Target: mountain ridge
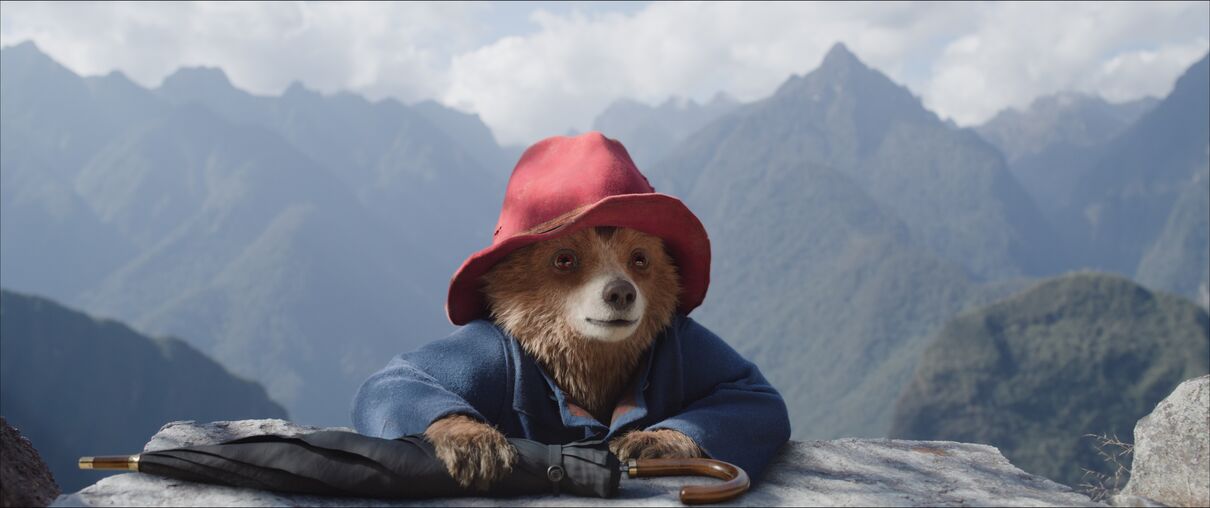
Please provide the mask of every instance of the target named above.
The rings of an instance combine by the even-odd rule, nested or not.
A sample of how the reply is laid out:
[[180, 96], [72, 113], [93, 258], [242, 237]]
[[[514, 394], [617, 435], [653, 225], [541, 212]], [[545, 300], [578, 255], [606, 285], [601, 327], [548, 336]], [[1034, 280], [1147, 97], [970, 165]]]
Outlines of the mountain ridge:
[[[1147, 270], [1141, 265], [1173, 216], [1190, 213], [1178, 210], [1176, 205], [1195, 206], [1196, 200], [1181, 200], [1183, 192], [1210, 193], [1210, 188], [1202, 177], [1210, 163], [1210, 54], [1206, 54], [1177, 80], [1171, 93], [1120, 135], [1078, 185], [1079, 192], [1069, 213], [1083, 220], [1090, 248], [1086, 260], [1088, 265], [1136, 277]], [[1167, 256], [1175, 262], [1195, 266], [1210, 248], [1210, 241], [1200, 240], [1198, 248], [1178, 250]], [[1182, 221], [1188, 232], [1182, 234], [1189, 238], [1205, 238], [1210, 235], [1206, 221]], [[1160, 289], [1179, 291], [1190, 297], [1197, 297], [1192, 285], [1152, 279], [1163, 284]], [[1201, 285], [1210, 284], [1210, 274], [1204, 271]]]
[[[449, 333], [442, 308], [449, 275], [464, 257], [489, 243], [505, 175], [516, 147], [499, 148], [479, 118], [432, 103], [406, 105], [391, 99], [372, 101], [351, 93], [321, 94], [295, 81], [279, 96], [259, 96], [237, 89], [220, 69], [181, 70], [154, 89], [141, 88], [117, 72], [96, 78], [56, 74], [50, 58], [46, 74], [65, 81], [22, 88], [18, 63], [4, 48], [3, 281], [22, 290], [54, 287], [46, 292], [60, 301], [121, 318], [153, 333], [184, 336], [240, 374], [256, 377], [303, 422], [325, 424], [346, 423], [345, 405], [357, 383], [391, 356]], [[758, 364], [787, 397], [798, 437], [885, 436], [901, 385], [909, 380], [920, 352], [955, 312], [996, 299], [1037, 277], [1062, 272], [1083, 261], [1057, 234], [997, 147], [972, 129], [959, 129], [932, 114], [913, 93], [837, 44], [813, 71], [787, 79], [772, 96], [744, 105], [721, 99], [719, 111], [689, 119], [690, 104], [672, 100], [636, 112], [653, 111], [649, 126], [667, 132], [663, 122], [689, 130], [656, 162], [639, 164], [656, 188], [684, 199], [706, 226], [715, 247], [712, 295], [694, 315]], [[1172, 285], [1200, 261], [1183, 249], [1198, 242], [1200, 196], [1185, 184], [1150, 245], [1141, 248], [1138, 277]], [[37, 94], [61, 89], [83, 107], [76, 114]], [[38, 118], [46, 136], [19, 128], [23, 117]]]
[[631, 99], [619, 99], [614, 101], [593, 119], [592, 129], [603, 132], [623, 143], [632, 159], [639, 167], [644, 169], [657, 163], [679, 142], [708, 123], [733, 111], [740, 103], [723, 92], [719, 92], [708, 102], [700, 104], [693, 100], [670, 97], [657, 106], [650, 106]]
[[[857, 118], [881, 110], [842, 92], [826, 79], [828, 72], [847, 72], [845, 80], [875, 72], [855, 66], [842, 52], [831, 57], [828, 71], [792, 78], [773, 97], [742, 106], [693, 134], [647, 174], [654, 185], [683, 198], [711, 232], [714, 259], [711, 294], [696, 317], [756, 362], [787, 399], [796, 437], [885, 436], [891, 404], [914, 366], [910, 360], [937, 326], [967, 304], [984, 300], [997, 291], [981, 287], [969, 267], [935, 251], [918, 229], [921, 219], [901, 217], [900, 209], [911, 202], [887, 200], [888, 186], [870, 186], [870, 172], [890, 170], [892, 158], [877, 136], [858, 141], [854, 124], [877, 121], [877, 117]], [[970, 133], [954, 132], [915, 102], [907, 113], [889, 112], [890, 117], [933, 121], [931, 131], [942, 143], [971, 143], [973, 152], [994, 169], [988, 173], [1007, 175], [992, 147]], [[864, 89], [892, 86], [899, 90], [891, 100], [879, 93], [874, 101], [916, 100], [904, 89], [882, 77]], [[904, 130], [885, 136], [898, 148]], [[917, 151], [927, 158], [928, 143]]]
[[44, 298], [1, 290], [0, 295], [0, 365], [0, 393], [0, 411], [15, 426], [19, 426], [33, 442], [65, 491], [75, 490], [96, 480], [96, 475], [76, 468], [76, 458], [91, 451], [136, 449], [168, 419], [286, 418], [287, 411], [267, 397], [264, 388], [252, 381], [238, 377], [188, 343], [179, 339], [148, 337], [117, 321], [92, 317]]
[[[3, 258], [3, 283], [27, 291], [47, 288], [54, 299], [130, 322], [151, 332], [182, 335], [242, 374], [257, 378], [302, 421], [332, 424], [348, 421], [347, 402], [357, 385], [391, 356], [449, 333], [442, 309], [446, 276], [488, 237], [497, 205], [492, 174], [422, 115], [395, 101], [370, 102], [349, 94], [323, 96], [296, 85], [285, 98], [254, 96], [233, 87], [220, 69], [188, 69], [173, 75], [158, 89], [141, 88], [118, 73], [81, 79], [27, 44], [14, 59], [4, 47]], [[40, 94], [61, 89], [71, 91], [80, 107], [72, 111]], [[37, 138], [20, 121], [37, 117], [52, 134]], [[47, 142], [61, 138], [78, 141], [56, 151]], [[357, 341], [332, 341], [345, 335]]]
[[890, 437], [910, 439], [958, 439], [991, 444], [1024, 469], [1075, 486], [1083, 479], [1081, 468], [1113, 474], [1085, 435], [1111, 435], [1130, 443], [1134, 425], [1183, 380], [1210, 372], [1210, 320], [1205, 311], [1179, 296], [1149, 290], [1121, 276], [1082, 271], [1043, 280], [998, 302], [957, 315], [931, 340], [912, 379], [897, 402]]

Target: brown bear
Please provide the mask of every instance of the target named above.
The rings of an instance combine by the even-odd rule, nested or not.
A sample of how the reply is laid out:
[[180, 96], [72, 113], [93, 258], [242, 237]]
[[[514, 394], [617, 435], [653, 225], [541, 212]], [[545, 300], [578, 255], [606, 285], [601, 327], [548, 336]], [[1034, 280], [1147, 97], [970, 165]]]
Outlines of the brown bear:
[[712, 456], [744, 467], [755, 480], [790, 433], [784, 402], [755, 366], [686, 315], [703, 301], [709, 276], [709, 240], [700, 222], [678, 199], [654, 192], [619, 143], [594, 132], [580, 136], [547, 138], [525, 152], [511, 177], [493, 244], [468, 259], [451, 280], [447, 311], [453, 323], [467, 325], [450, 337], [399, 357], [363, 385], [355, 401], [354, 422], [359, 433], [391, 438], [423, 431], [452, 476], [463, 485], [483, 489], [509, 473], [516, 454], [506, 437], [524, 437], [554, 444], [597, 439], [621, 459]]

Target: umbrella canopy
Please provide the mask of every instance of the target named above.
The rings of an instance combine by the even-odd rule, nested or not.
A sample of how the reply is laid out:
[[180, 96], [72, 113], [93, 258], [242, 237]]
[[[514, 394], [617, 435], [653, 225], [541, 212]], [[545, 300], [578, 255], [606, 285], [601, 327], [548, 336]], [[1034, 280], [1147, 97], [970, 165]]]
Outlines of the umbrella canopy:
[[433, 445], [419, 434], [391, 440], [338, 431], [323, 431], [295, 436], [261, 435], [212, 444], [118, 456], [80, 458], [80, 469], [121, 469], [198, 482], [299, 494], [386, 498], [428, 498], [473, 495], [512, 496], [562, 492], [578, 496], [610, 498], [616, 495], [623, 470], [631, 476], [708, 475], [728, 481], [713, 486], [687, 486], [680, 491], [683, 503], [721, 502], [748, 490], [748, 475], [729, 463], [705, 459], [645, 459], [629, 461], [625, 466], [599, 442], [548, 445], [525, 439], [508, 439], [519, 453], [510, 475], [492, 485], [488, 492], [473, 492], [459, 486], [436, 455]]
[[[369, 437], [350, 432], [324, 431], [290, 437], [270, 435], [248, 437], [213, 445], [202, 445], [116, 457], [83, 457], [79, 467], [90, 469], [127, 469], [172, 478], [215, 484], [301, 494], [388, 498], [433, 498], [468, 494], [447, 472], [431, 444], [421, 436], [409, 436], [393, 440]], [[547, 445], [524, 439], [509, 439], [519, 453], [511, 474], [493, 485], [486, 495], [505, 496], [558, 492], [582, 496], [609, 497], [616, 495], [621, 471], [619, 460], [606, 450], [590, 445]]]

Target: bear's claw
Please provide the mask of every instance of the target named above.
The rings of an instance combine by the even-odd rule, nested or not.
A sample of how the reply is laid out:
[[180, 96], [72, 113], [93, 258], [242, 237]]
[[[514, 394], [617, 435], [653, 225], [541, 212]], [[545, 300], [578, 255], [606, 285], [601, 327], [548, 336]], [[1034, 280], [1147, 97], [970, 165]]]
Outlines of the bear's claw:
[[426, 438], [434, 445], [438, 459], [442, 461], [450, 475], [463, 487], [485, 492], [493, 483], [510, 474], [518, 454], [515, 449], [498, 430], [491, 426], [464, 415], [453, 415], [441, 419], [431, 424], [425, 432]]
[[632, 431], [612, 440], [609, 445], [610, 450], [622, 461], [632, 459], [663, 458], [696, 458], [705, 456], [703, 451], [692, 439], [678, 431], [667, 429], [660, 429], [652, 431]]

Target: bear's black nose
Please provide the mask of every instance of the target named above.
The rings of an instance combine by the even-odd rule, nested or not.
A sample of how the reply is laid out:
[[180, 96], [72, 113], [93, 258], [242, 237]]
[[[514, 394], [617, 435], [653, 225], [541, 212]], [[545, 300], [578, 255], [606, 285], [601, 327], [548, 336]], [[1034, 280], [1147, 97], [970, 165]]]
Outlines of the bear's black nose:
[[636, 288], [629, 282], [622, 279], [615, 279], [607, 284], [604, 289], [602, 296], [603, 300], [611, 307], [615, 310], [622, 311], [629, 309], [636, 299]]

